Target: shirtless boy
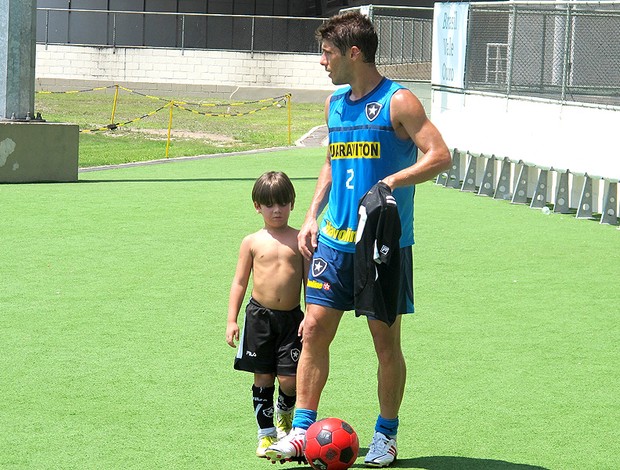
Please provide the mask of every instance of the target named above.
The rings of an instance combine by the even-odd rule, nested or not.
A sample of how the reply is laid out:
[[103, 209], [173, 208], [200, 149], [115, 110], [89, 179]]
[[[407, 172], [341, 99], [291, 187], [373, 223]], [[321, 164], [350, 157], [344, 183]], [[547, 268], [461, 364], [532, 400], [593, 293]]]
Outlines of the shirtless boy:
[[[226, 333], [226, 341], [232, 347], [236, 347], [235, 341], [240, 342], [233, 368], [254, 373], [254, 381], [252, 389], [254, 410], [258, 426], [258, 446], [256, 452], [257, 457], [265, 457], [265, 452], [268, 447], [290, 431], [296, 396], [296, 376], [297, 362], [300, 354], [303, 313], [300, 307], [300, 296], [305, 282], [308, 265], [300, 253], [297, 240], [298, 231], [288, 225], [289, 216], [294, 207], [295, 189], [285, 173], [271, 171], [260, 176], [254, 184], [252, 197], [256, 211], [262, 215], [264, 222], [263, 228], [245, 237], [241, 244], [236, 270], [230, 292]], [[250, 299], [246, 307], [243, 332], [239, 341], [238, 315], [251, 275], [253, 285]], [[274, 407], [275, 382], [277, 377], [279, 386], [278, 397]]]

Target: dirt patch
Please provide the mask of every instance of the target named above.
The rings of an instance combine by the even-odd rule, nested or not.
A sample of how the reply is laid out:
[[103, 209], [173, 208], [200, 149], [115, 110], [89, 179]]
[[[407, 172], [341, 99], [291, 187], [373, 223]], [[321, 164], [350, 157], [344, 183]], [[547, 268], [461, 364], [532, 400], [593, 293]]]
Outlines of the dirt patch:
[[[223, 143], [233, 143], [237, 141], [234, 138], [227, 136], [205, 132], [197, 131], [181, 130], [171, 129], [171, 137], [206, 140]], [[167, 129], [140, 129], [130, 131], [150, 135], [167, 138]]]
[[[219, 134], [197, 131], [171, 129], [171, 139], [182, 139], [201, 140], [219, 144], [221, 145], [232, 144], [239, 142], [238, 140], [231, 137]], [[167, 129], [149, 129], [145, 128], [135, 129], [131, 129], [124, 127], [120, 127], [112, 132], [106, 132], [105, 135], [109, 137], [118, 137], [130, 135], [144, 135], [147, 139], [158, 140], [167, 140]]]

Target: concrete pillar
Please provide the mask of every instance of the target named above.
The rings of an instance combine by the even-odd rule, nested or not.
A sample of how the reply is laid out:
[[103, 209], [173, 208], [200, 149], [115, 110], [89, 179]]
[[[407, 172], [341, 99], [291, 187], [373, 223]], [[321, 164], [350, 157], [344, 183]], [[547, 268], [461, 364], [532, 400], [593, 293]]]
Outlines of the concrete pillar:
[[0, 0], [0, 119], [25, 119], [29, 116], [33, 117], [34, 107], [35, 85], [36, 26], [36, 0]]
[[78, 173], [79, 130], [77, 125], [44, 123], [32, 120], [34, 112], [36, 37], [36, 0], [0, 0], [0, 183], [51, 182], [68, 182], [77, 181]]

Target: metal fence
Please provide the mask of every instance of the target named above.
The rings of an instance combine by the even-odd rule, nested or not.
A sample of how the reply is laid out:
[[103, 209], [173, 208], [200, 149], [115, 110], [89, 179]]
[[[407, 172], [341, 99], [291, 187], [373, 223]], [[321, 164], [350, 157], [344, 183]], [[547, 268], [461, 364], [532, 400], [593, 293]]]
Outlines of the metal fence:
[[[315, 31], [325, 19], [319, 18], [273, 16], [151, 12], [52, 8], [39, 8], [37, 18], [37, 42], [44, 44], [67, 44], [118, 47], [139, 47], [228, 50], [256, 52], [319, 53], [320, 49], [315, 37]], [[380, 48], [377, 53], [377, 64], [380, 70], [391, 78], [403, 80], [429, 80], [432, 42], [432, 8], [414, 7], [390, 7], [370, 6], [368, 12], [378, 31]]]
[[563, 3], [556, 2], [546, 3], [513, 2], [506, 4], [474, 3], [470, 5], [465, 88], [471, 90], [489, 91], [510, 95], [526, 96], [610, 105], [620, 105], [620, 4], [613, 2], [573, 2]]
[[367, 7], [357, 7], [343, 10], [361, 10], [367, 13], [375, 25], [379, 39], [379, 46], [376, 57], [376, 62], [379, 70], [386, 75], [395, 80], [430, 80], [431, 72], [433, 8], [427, 7], [408, 7], [371, 5]]
[[314, 33], [324, 19], [317, 18], [249, 15], [238, 15], [96, 10], [54, 8], [39, 8], [37, 16], [37, 42], [44, 44], [67, 44], [118, 47], [133, 47], [232, 50], [239, 51], [264, 52], [318, 53], [319, 49]]

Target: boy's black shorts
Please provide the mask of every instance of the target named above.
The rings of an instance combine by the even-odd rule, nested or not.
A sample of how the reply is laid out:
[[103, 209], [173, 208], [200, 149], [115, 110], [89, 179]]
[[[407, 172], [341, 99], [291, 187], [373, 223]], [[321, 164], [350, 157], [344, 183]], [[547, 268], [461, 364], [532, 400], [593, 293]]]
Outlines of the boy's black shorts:
[[298, 329], [304, 315], [299, 306], [291, 311], [283, 311], [267, 309], [251, 298], [246, 307], [244, 325], [239, 346], [234, 364], [235, 369], [256, 373], [267, 374], [273, 373], [277, 375], [296, 375], [297, 364], [301, 350], [301, 339], [298, 335]]

